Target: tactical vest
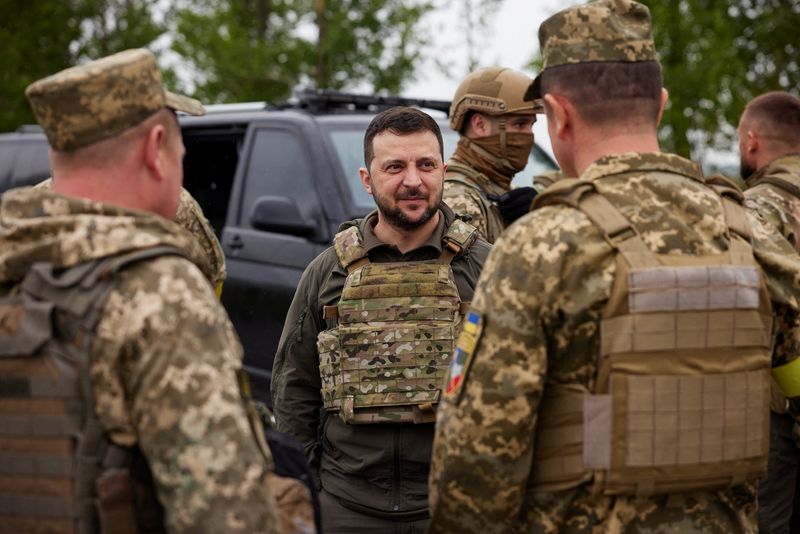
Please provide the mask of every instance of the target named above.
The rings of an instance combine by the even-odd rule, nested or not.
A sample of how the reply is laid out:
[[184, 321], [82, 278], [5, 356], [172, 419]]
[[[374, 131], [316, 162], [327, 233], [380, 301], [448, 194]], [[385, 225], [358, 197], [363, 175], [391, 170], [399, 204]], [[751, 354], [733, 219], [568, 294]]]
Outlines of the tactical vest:
[[357, 227], [348, 228], [334, 237], [334, 247], [340, 263], [349, 272], [337, 306], [326, 306], [323, 312], [329, 328], [319, 334], [317, 343], [320, 360], [321, 391], [325, 409], [338, 414], [348, 424], [395, 423], [426, 423], [435, 421], [435, 408], [440, 399], [441, 387], [447, 372], [465, 303], [461, 302], [450, 264], [454, 257], [468, 249], [477, 237], [477, 230], [461, 221], [455, 219], [443, 237], [443, 252], [437, 260], [412, 262], [370, 263], [363, 246], [363, 237]]
[[749, 246], [750, 230], [738, 191], [728, 190], [722, 200], [730, 236], [729, 251], [715, 256], [657, 255], [648, 248], [634, 226], [589, 182], [572, 179], [557, 184], [537, 198], [537, 205], [566, 204], [582, 211], [599, 229], [616, 252], [616, 276], [598, 326], [600, 338], [595, 389], [591, 391], [582, 385], [547, 382], [540, 410], [530, 488], [533, 492], [566, 490], [593, 480], [596, 490], [609, 495], [647, 495], [719, 489], [758, 478], [765, 472], [769, 443], [769, 416], [772, 321], [770, 300], [762, 273]]
[[[496, 204], [487, 198], [486, 194], [477, 184], [483, 181], [489, 181], [489, 179], [482, 174], [471, 167], [451, 160], [448, 164], [448, 171], [445, 177], [445, 182], [457, 183], [473, 189], [478, 193], [480, 200], [480, 208], [482, 216], [486, 223], [487, 233], [486, 240], [490, 243], [494, 243], [497, 239], [501, 235], [505, 228], [504, 220], [500, 211]], [[458, 174], [468, 179], [458, 179]]]
[[89, 352], [104, 305], [120, 270], [136, 262], [164, 255], [184, 255], [177, 249], [165, 246], [147, 249], [82, 264], [64, 271], [55, 271], [50, 263], [35, 263], [22, 282], [0, 299], [0, 532], [50, 532], [84, 534], [99, 532], [164, 532], [163, 515], [146, 461], [138, 449], [122, 448], [109, 442], [95, 414], [89, 375]]

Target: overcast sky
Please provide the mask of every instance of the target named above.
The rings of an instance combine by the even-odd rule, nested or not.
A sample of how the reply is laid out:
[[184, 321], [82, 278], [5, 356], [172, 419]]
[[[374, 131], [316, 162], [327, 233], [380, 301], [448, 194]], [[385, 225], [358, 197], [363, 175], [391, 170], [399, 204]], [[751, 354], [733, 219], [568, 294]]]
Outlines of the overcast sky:
[[[501, 9], [489, 19], [489, 26], [481, 32], [484, 40], [481, 44], [480, 66], [504, 66], [526, 71], [530, 76], [535, 73], [523, 67], [533, 58], [538, 48], [538, 27], [548, 16], [576, 2], [568, 0], [503, 0]], [[430, 49], [442, 54], [445, 62], [452, 63], [451, 73], [441, 72], [431, 61], [426, 61], [417, 72], [417, 80], [409, 85], [403, 93], [408, 96], [443, 99], [451, 99], [460, 80], [467, 74], [467, 62], [466, 41], [455, 21], [463, 16], [456, 7], [450, 13], [440, 10], [430, 15], [427, 22], [433, 34], [433, 45]]]

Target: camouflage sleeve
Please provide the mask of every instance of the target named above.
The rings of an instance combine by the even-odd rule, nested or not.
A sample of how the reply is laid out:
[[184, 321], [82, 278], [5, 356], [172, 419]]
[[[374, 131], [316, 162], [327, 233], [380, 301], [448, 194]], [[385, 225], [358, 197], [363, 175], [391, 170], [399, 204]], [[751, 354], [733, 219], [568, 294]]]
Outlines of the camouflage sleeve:
[[[480, 277], [471, 310], [467, 315], [445, 388], [444, 398], [438, 413], [430, 479], [431, 532], [442, 533], [452, 532], [489, 534], [511, 532], [520, 512], [532, 460], [535, 423], [547, 369], [546, 339], [543, 325], [546, 303], [551, 300], [561, 267], [558, 252], [545, 243], [559, 241], [548, 234], [558, 232], [557, 218], [547, 216], [552, 207], [527, 215], [509, 228], [492, 249]], [[465, 358], [459, 364], [459, 353]]]
[[138, 444], [149, 463], [170, 532], [254, 532], [277, 533], [278, 518], [273, 497], [266, 483], [267, 459], [258, 447], [242, 403], [235, 374], [241, 363], [241, 349], [227, 316], [200, 270], [183, 258], [164, 257], [131, 266], [121, 274], [120, 282], [109, 296], [93, 350], [92, 380], [98, 415], [114, 440], [122, 445]]
[[444, 183], [443, 200], [453, 211], [458, 216], [467, 216], [470, 218], [466, 222], [478, 229], [481, 235], [486, 239], [488, 235], [488, 226], [487, 215], [484, 210], [484, 206], [478, 193], [470, 187], [457, 182], [445, 181]]
[[271, 389], [274, 411], [278, 429], [288, 434], [303, 444], [313, 473], [317, 472], [319, 462], [316, 456], [316, 450], [319, 442], [317, 430], [320, 422], [320, 410], [322, 406], [319, 360], [316, 343], [318, 334], [323, 330], [321, 311], [317, 305], [322, 273], [330, 273], [335, 266], [335, 254], [329, 249], [308, 266], [301, 279], [289, 309], [274, 360]]
[[757, 213], [760, 219], [764, 222], [768, 223], [778, 232], [788, 239], [793, 243], [793, 232], [788, 220], [788, 216], [789, 210], [780, 194], [775, 192], [768, 186], [762, 185], [749, 189], [744, 192], [745, 200], [745, 205], [747, 209]]
[[778, 233], [760, 216], [760, 212], [749, 210], [748, 214], [753, 232], [753, 247], [755, 255], [765, 274], [768, 288], [772, 300], [776, 323], [774, 327], [776, 334], [776, 343], [773, 353], [773, 368], [783, 365], [800, 357], [800, 256], [786, 239]]

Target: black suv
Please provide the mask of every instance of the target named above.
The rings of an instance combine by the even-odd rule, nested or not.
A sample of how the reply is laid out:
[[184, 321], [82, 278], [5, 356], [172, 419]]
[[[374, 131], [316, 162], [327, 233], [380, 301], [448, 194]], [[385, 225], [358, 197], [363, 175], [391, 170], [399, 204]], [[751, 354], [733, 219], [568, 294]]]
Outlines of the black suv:
[[[442, 128], [446, 158], [454, 151], [458, 136], [447, 124], [449, 102], [400, 98], [351, 95], [327, 91], [304, 91], [291, 102], [277, 106], [260, 103], [209, 106], [206, 117], [180, 117], [186, 151], [184, 162], [184, 185], [198, 201], [219, 236], [226, 256], [228, 276], [221, 297], [245, 348], [245, 363], [259, 397], [268, 396], [270, 369], [290, 302], [304, 269], [312, 259], [329, 246], [341, 222], [365, 215], [375, 207], [372, 199], [361, 187], [358, 170], [363, 164], [363, 136], [367, 125], [376, 112], [396, 105], [410, 105], [430, 109]], [[515, 178], [515, 184], [531, 185], [533, 175], [556, 167], [553, 161], [536, 145], [526, 170]], [[9, 135], [27, 139], [40, 148], [46, 166], [46, 140], [42, 134], [29, 131]], [[34, 183], [48, 176], [49, 172], [32, 174], [27, 183]], [[26, 184], [25, 178], [14, 174], [13, 186]], [[4, 136], [0, 136], [0, 152], [2, 156]], [[7, 164], [0, 155], [0, 170]]]

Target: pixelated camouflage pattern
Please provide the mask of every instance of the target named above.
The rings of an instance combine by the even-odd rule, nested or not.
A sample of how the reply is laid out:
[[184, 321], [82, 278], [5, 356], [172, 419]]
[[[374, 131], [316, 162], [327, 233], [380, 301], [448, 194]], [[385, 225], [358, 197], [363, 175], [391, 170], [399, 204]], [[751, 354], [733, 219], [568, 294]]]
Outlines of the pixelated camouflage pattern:
[[[345, 422], [407, 422], [413, 418], [412, 406], [438, 402], [442, 382], [449, 364], [459, 321], [460, 299], [450, 264], [433, 261], [367, 264], [352, 271], [345, 281], [338, 307], [338, 325], [319, 334], [317, 344], [320, 364], [321, 394], [325, 408], [329, 411], [338, 412]], [[357, 227], [351, 227], [334, 237], [334, 247], [343, 267], [363, 257], [363, 240]], [[457, 220], [448, 230], [443, 239], [467, 245], [475, 234], [475, 229]], [[368, 420], [362, 420], [357, 412], [365, 408], [383, 408], [378, 411], [372, 410]], [[360, 255], [352, 252], [360, 247]]]
[[[466, 370], [461, 391], [440, 404], [430, 479], [431, 532], [496, 533], [507, 532], [570, 533], [675, 532], [735, 533], [755, 531], [755, 490], [752, 484], [738, 485], [726, 490], [638, 498], [605, 496], [591, 492], [589, 482], [572, 490], [544, 494], [528, 492], [538, 411], [545, 383], [575, 384], [594, 391], [601, 313], [610, 295], [616, 269], [615, 254], [596, 227], [580, 211], [564, 206], [546, 206], [534, 210], [516, 222], [495, 244], [477, 286], [472, 308], [483, 316], [483, 331]], [[594, 181], [599, 191], [633, 223], [650, 249], [659, 254], [715, 255], [727, 250], [729, 238], [719, 197], [705, 183], [698, 166], [677, 156], [662, 154], [627, 154], [603, 157], [585, 171], [582, 178]], [[750, 217], [755, 257], [764, 271], [776, 315], [777, 336], [773, 364], [794, 359], [800, 352], [798, 289], [800, 266], [789, 243], [754, 217]]]
[[[278, 523], [274, 500], [265, 480], [269, 461], [259, 449], [247, 418], [234, 373], [241, 365], [242, 351], [231, 324], [201, 271], [185, 258], [166, 256], [134, 264], [122, 272], [108, 299], [92, 345], [90, 374], [97, 415], [110, 439], [121, 446], [138, 445], [148, 460], [170, 532], [276, 532]], [[125, 252], [162, 245], [178, 247], [195, 260], [203, 255], [192, 236], [158, 216], [59, 195], [45, 188], [22, 188], [4, 193], [0, 210], [0, 290], [8, 290], [21, 280], [33, 262], [48, 261], [61, 268]]]
[[166, 107], [194, 115], [201, 115], [205, 113], [203, 106], [196, 100], [164, 91], [161, 75], [152, 53], [144, 49], [131, 49], [82, 65], [69, 68], [35, 82], [28, 86], [25, 93], [36, 116], [43, 128], [50, 144], [55, 150], [74, 150], [114, 136], [140, 123], [149, 116]]
[[[650, 11], [646, 6], [632, 0], [601, 0], [578, 5], [562, 10], [543, 22], [539, 29], [539, 41], [543, 62], [542, 71], [562, 65], [592, 62], [633, 62], [658, 60], [652, 35]], [[540, 84], [541, 77], [537, 76], [526, 92], [525, 100], [541, 99]]]
[[546, 171], [533, 177], [533, 186], [537, 193], [542, 193], [552, 184], [565, 178], [561, 170], [552, 170], [550, 171]]
[[215, 288], [226, 279], [226, 266], [224, 252], [213, 228], [203, 213], [202, 209], [197, 202], [186, 189], [181, 189], [180, 201], [174, 222], [194, 236], [203, 252], [203, 262], [199, 266]]
[[[202, 255], [197, 260], [197, 265], [215, 288], [226, 279], [226, 267], [224, 254], [213, 228], [204, 215], [199, 205], [186, 189], [182, 189], [178, 208], [174, 222], [179, 226], [190, 233], [196, 240], [202, 251]], [[48, 178], [33, 187], [52, 189], [52, 178]]]
[[464, 125], [464, 119], [470, 110], [490, 115], [515, 114], [523, 114], [528, 115], [544, 112], [541, 101], [530, 102], [523, 99], [525, 92], [532, 80], [526, 75], [518, 71], [503, 67], [487, 67], [476, 70], [463, 79], [456, 90], [452, 100], [449, 114], [451, 127], [455, 132], [460, 132]]
[[458, 216], [477, 229], [481, 236], [490, 243], [494, 243], [505, 228], [506, 224], [499, 209], [486, 195], [502, 195], [510, 190], [513, 177], [498, 172], [492, 168], [491, 164], [469, 147], [464, 138], [460, 138], [455, 155], [449, 160], [443, 188], [443, 200], [453, 211]]
[[756, 212], [786, 238], [800, 253], [800, 195], [794, 193], [773, 183], [767, 183], [771, 179], [776, 179], [784, 181], [795, 187], [800, 193], [800, 154], [791, 154], [776, 159], [764, 166], [746, 180], [745, 205]]

